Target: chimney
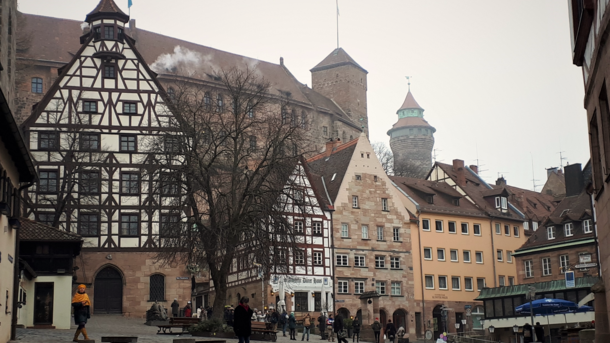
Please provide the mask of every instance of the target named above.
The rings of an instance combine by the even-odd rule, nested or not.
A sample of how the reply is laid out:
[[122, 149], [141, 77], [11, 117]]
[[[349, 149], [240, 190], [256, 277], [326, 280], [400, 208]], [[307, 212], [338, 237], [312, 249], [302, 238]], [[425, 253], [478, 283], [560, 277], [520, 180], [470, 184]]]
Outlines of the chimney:
[[565, 175], [566, 192], [566, 196], [572, 196], [580, 194], [584, 187], [584, 179], [581, 167], [581, 164], [577, 163], [564, 167]]
[[326, 143], [325, 156], [330, 156], [337, 146], [339, 146], [341, 143], [339, 137], [335, 142], [332, 138], [327, 142]]
[[506, 179], [503, 176], [499, 177], [496, 181], [496, 185], [501, 186], [506, 186], [507, 184], [507, 183]]
[[556, 175], [558, 172], [558, 168], [556, 167], [552, 167], [545, 170], [547, 170], [547, 179], [549, 178], [551, 174], [555, 173]]
[[282, 57], [280, 57], [280, 65], [283, 66], [284, 64], [284, 58]]
[[453, 169], [455, 173], [456, 171], [457, 177], [457, 185], [460, 186], [465, 186], [466, 184], [466, 179], [464, 167], [464, 160], [454, 159], [453, 162]]
[[478, 175], [478, 166], [476, 165], [470, 165], [469, 167], [474, 173]]
[[129, 35], [135, 40], [137, 45], [138, 37], [137, 32], [136, 21], [135, 19], [130, 19], [129, 22]]

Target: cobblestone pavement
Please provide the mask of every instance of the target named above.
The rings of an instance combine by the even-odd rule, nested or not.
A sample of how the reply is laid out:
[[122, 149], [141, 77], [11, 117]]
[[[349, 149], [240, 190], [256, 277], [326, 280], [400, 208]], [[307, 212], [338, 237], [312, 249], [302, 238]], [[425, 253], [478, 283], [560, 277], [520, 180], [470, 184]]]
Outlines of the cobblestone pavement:
[[[89, 336], [97, 342], [101, 342], [101, 336], [138, 336], [138, 343], [170, 343], [177, 338], [195, 338], [199, 341], [205, 341], [213, 338], [197, 337], [192, 337], [188, 334], [181, 335], [156, 335], [158, 328], [145, 325], [143, 319], [135, 318], [131, 318], [115, 315], [97, 315], [92, 317], [87, 325], [87, 329]], [[73, 324], [72, 329], [68, 330], [18, 329], [17, 334], [17, 340], [10, 342], [19, 343], [58, 343], [71, 342], [76, 328]], [[310, 335], [310, 341], [314, 343], [319, 343], [328, 342], [325, 340], [321, 340], [319, 335]], [[277, 343], [290, 343], [289, 337], [283, 337], [279, 331]], [[227, 343], [237, 343], [238, 339], [226, 339]], [[297, 341], [300, 341], [301, 336], [297, 334]], [[353, 340], [348, 339], [349, 343]]]

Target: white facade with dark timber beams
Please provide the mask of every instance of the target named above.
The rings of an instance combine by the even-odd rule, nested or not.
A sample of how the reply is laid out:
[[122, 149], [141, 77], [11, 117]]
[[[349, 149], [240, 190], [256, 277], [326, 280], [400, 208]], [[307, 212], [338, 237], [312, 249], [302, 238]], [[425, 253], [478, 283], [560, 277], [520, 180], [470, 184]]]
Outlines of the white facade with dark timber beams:
[[[151, 139], [167, 128], [171, 115], [165, 106], [165, 92], [135, 47], [135, 40], [125, 34], [124, 27], [129, 19], [112, 0], [102, 0], [93, 12], [86, 16], [91, 30], [80, 38], [82, 46], [69, 63], [59, 70], [60, 75], [24, 124], [32, 153], [42, 176], [37, 186], [28, 193], [29, 200], [28, 217], [50, 225], [55, 220], [55, 213], [59, 212], [59, 228], [81, 235], [84, 240], [83, 259], [79, 261], [78, 281], [92, 285], [95, 313], [122, 313], [134, 316], [143, 316], [153, 300], [172, 301], [174, 297], [185, 304], [190, 298], [190, 279], [185, 282], [177, 279], [190, 275], [182, 268], [153, 266], [154, 251], [157, 247], [162, 223], [180, 220], [180, 214], [169, 214], [169, 207], [163, 207], [164, 197], [176, 195], [155, 191], [154, 181], [147, 178], [146, 170], [153, 167], [146, 151]], [[63, 201], [65, 206], [58, 206]]]

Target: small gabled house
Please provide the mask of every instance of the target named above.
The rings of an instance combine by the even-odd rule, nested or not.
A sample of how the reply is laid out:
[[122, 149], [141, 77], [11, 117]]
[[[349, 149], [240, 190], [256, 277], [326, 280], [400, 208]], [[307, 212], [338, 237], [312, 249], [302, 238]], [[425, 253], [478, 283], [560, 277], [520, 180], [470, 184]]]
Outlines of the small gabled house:
[[79, 235], [54, 228], [25, 218], [21, 218], [20, 245], [20, 268], [23, 272], [19, 285], [19, 298], [20, 308], [18, 312], [18, 324], [24, 327], [70, 329], [72, 318], [71, 300], [73, 293], [76, 267], [75, 258], [80, 255], [83, 239]]

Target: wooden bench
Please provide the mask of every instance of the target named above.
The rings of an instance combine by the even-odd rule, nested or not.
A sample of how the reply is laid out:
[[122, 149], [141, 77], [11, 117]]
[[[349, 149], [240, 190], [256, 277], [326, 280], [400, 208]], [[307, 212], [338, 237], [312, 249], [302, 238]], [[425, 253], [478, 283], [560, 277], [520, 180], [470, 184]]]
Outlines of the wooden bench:
[[[257, 334], [262, 335], [262, 340], [271, 340], [272, 342], [276, 342], [277, 338], [277, 331], [272, 329], [273, 328], [273, 324], [269, 323], [259, 322], [253, 322], [252, 321], [251, 326], [252, 335]], [[254, 340], [256, 340], [255, 336]], [[252, 337], [250, 338], [253, 339]]]
[[171, 317], [168, 324], [161, 325], [157, 325], [159, 329], [158, 334], [172, 334], [172, 328], [181, 328], [183, 333], [189, 326], [195, 325], [199, 323], [199, 318], [185, 317]]

